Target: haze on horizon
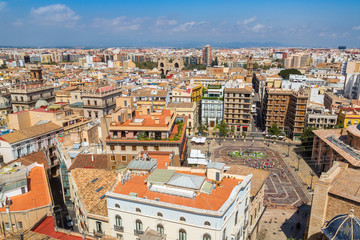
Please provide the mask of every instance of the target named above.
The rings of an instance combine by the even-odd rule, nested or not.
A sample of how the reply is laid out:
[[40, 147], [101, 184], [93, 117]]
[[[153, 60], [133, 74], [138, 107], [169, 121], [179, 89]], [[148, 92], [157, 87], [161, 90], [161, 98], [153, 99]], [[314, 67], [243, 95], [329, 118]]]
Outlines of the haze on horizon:
[[347, 0], [340, 2], [332, 0], [305, 1], [287, 1], [283, 0], [267, 1], [263, 0], [253, 1], [232, 0], [220, 1], [206, 0], [190, 1], [166, 1], [162, 0], [152, 1], [91, 1], [80, 0], [76, 1], [40, 1], [16, 0], [12, 1], [0, 1], [0, 46], [135, 46], [145, 45], [170, 46], [177, 46], [201, 43], [258, 42], [272, 42], [287, 46], [326, 47], [336, 47], [341, 44], [350, 47], [360, 47], [360, 16], [357, 12], [360, 8], [360, 1], [352, 0]]

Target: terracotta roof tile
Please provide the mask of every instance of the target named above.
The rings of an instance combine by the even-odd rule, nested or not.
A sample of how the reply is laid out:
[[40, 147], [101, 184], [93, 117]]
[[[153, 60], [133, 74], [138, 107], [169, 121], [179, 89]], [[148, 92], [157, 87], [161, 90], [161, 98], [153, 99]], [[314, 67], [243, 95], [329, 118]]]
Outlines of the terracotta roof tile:
[[103, 169], [109, 169], [108, 162], [108, 154], [79, 154], [73, 161], [69, 169], [68, 170], [70, 171], [76, 168], [84, 168]]

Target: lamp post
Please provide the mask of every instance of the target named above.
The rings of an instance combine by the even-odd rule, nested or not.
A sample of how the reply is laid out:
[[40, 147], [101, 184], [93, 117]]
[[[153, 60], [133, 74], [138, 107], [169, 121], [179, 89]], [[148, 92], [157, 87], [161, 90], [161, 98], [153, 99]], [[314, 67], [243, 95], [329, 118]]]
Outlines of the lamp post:
[[311, 181], [309, 189], [311, 190], [312, 188], [313, 181], [314, 173], [313, 172], [309, 172], [311, 176]]
[[298, 164], [296, 169], [294, 170], [299, 171], [299, 166], [300, 158], [298, 154], [297, 156]]
[[290, 142], [288, 142], [288, 148], [287, 157], [289, 157], [289, 152], [290, 146]]
[[209, 158], [211, 155], [210, 150], [209, 152], [210, 142], [212, 141], [209, 140], [207, 141], [208, 145], [208, 151], [207, 154]]

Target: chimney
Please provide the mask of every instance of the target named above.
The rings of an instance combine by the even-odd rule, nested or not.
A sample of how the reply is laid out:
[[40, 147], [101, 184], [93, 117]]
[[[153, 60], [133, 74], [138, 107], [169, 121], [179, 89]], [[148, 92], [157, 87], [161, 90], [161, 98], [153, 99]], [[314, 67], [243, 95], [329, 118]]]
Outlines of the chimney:
[[91, 157], [91, 161], [94, 162], [94, 154], [92, 154]]

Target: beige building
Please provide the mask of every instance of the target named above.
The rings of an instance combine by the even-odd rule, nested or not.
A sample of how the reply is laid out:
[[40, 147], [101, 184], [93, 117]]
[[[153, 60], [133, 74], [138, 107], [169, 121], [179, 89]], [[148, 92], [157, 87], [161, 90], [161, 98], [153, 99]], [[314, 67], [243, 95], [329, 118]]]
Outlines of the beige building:
[[9, 90], [11, 95], [11, 99], [13, 112], [15, 112], [32, 109], [36, 107], [37, 100], [45, 100], [49, 104], [54, 103], [55, 99], [54, 87], [49, 85], [45, 85], [41, 83], [36, 83], [32, 84], [11, 86]]
[[352, 208], [356, 217], [359, 217], [360, 209], [360, 201], [358, 192], [360, 187], [358, 179], [360, 179], [360, 170], [349, 168], [347, 163], [335, 162], [333, 166], [326, 172], [322, 173], [320, 178], [316, 184], [314, 190], [314, 194], [312, 203], [310, 219], [308, 227], [307, 236], [309, 240], [325, 239], [321, 232], [321, 228], [325, 223], [325, 222], [330, 220], [334, 217], [341, 214], [348, 214]]
[[251, 112], [252, 98], [251, 99], [252, 89], [249, 87], [245, 86], [241, 88], [225, 88], [224, 93], [224, 114], [223, 119], [235, 132], [240, 133], [250, 131], [251, 124], [252, 118]]
[[44, 121], [50, 121], [64, 128], [64, 133], [68, 134], [72, 132], [78, 133], [91, 122], [91, 119], [84, 117], [81, 110], [71, 109], [68, 104], [64, 103], [59, 103], [45, 107], [29, 110], [19, 112], [11, 114], [9, 114], [9, 128], [19, 130], [28, 128], [37, 124]]
[[186, 103], [169, 103], [166, 108], [176, 111], [178, 115], [181, 115], [189, 117], [188, 118], [186, 134], [189, 136], [193, 136], [194, 135], [197, 128], [198, 118], [198, 108], [196, 103], [194, 102], [190, 102]]

